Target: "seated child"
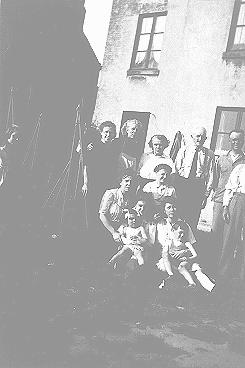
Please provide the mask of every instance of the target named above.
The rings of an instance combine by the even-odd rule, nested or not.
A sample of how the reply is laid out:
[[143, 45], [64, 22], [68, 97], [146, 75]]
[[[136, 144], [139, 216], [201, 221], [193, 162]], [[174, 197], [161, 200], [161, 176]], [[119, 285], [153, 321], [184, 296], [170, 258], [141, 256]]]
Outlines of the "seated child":
[[176, 199], [176, 192], [174, 187], [170, 185], [170, 177], [172, 170], [172, 169], [169, 165], [165, 164], [159, 164], [154, 168], [155, 176], [156, 174], [156, 178], [153, 182], [148, 182], [143, 188], [143, 192], [147, 193], [151, 193], [155, 204], [156, 212], [157, 213], [161, 213], [164, 200], [165, 197], [171, 197]]
[[[144, 246], [144, 261], [150, 273], [155, 264], [157, 259], [159, 259], [159, 248], [155, 247], [156, 233], [156, 221], [154, 218], [154, 205], [152, 197], [150, 193], [141, 193], [137, 195], [136, 202], [133, 209], [137, 212], [138, 218], [144, 229], [147, 237], [147, 242]], [[133, 255], [130, 259], [136, 259]]]
[[153, 218], [154, 210], [154, 204], [152, 203], [152, 199], [149, 193], [141, 193], [141, 194], [137, 196], [135, 204], [133, 208], [136, 212], [137, 214], [139, 223], [143, 226], [146, 233], [149, 244], [153, 245], [154, 243], [154, 239], [156, 228], [156, 224]]
[[[181, 220], [177, 220], [172, 226], [172, 236], [166, 238], [165, 251], [168, 247], [168, 252], [164, 251], [162, 257], [157, 264], [157, 266], [160, 270], [168, 272], [169, 277], [173, 276], [172, 266], [178, 270], [181, 275], [185, 278], [188, 283], [188, 287], [193, 287], [197, 285], [196, 284], [193, 279], [189, 271], [193, 271], [197, 279], [203, 287], [207, 290], [211, 292], [215, 285], [202, 271], [198, 263], [190, 261], [198, 256], [192, 244], [187, 241], [187, 235], [189, 230], [188, 226], [185, 222]], [[160, 289], [166, 284], [164, 279], [163, 281], [159, 286]], [[170, 257], [171, 261], [168, 261]]]
[[133, 208], [133, 211], [134, 209], [136, 213], [138, 217], [138, 218], [142, 219], [142, 223], [144, 220], [145, 216], [144, 216], [146, 208], [146, 204], [147, 200], [143, 196], [139, 196], [141, 197], [138, 197]]
[[[162, 217], [157, 224], [157, 242], [160, 246], [162, 249], [162, 253], [167, 253], [168, 252], [168, 248], [166, 248], [167, 240], [170, 240], [172, 237], [172, 227], [178, 220], [182, 220], [178, 217], [177, 207], [176, 206], [176, 201], [174, 198], [170, 197], [165, 197], [163, 203], [163, 208]], [[194, 244], [196, 243], [196, 240], [191, 229], [189, 225], [187, 223], [188, 230], [186, 234], [186, 239], [189, 243]], [[172, 274], [170, 270], [169, 275]]]
[[141, 245], [147, 241], [147, 237], [144, 229], [142, 225], [139, 226], [139, 220], [136, 211], [132, 209], [127, 212], [125, 216], [127, 221], [127, 225], [121, 225], [118, 230], [119, 234], [120, 234], [123, 245], [121, 249], [109, 260], [109, 264], [110, 263], [114, 264], [114, 269], [116, 266], [116, 262], [127, 250], [131, 250], [133, 254], [135, 259], [137, 260], [139, 265], [144, 265], [144, 259], [142, 253], [144, 249]]

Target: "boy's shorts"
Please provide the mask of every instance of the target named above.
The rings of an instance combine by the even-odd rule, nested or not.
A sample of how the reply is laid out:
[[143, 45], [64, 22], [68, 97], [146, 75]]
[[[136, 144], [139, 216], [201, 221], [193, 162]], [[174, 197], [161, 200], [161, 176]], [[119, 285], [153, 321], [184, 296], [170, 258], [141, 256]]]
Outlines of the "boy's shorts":
[[190, 259], [187, 258], [187, 260], [185, 259], [179, 259], [173, 258], [170, 254], [171, 259], [170, 260], [170, 264], [177, 269], [178, 269], [179, 265], [183, 262], [185, 262], [185, 266], [187, 270], [195, 272], [195, 271], [200, 270], [202, 269], [196, 261], [194, 262]]

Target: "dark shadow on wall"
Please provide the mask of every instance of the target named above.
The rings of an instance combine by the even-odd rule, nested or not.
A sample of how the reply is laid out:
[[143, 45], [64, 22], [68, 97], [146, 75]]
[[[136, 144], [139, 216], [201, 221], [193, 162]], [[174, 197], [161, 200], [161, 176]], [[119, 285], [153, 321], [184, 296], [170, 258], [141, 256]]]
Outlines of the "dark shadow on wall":
[[[13, 121], [19, 125], [20, 137], [18, 145], [13, 149], [16, 160], [15, 165], [19, 170], [18, 175], [22, 172], [22, 165], [35, 130], [40, 112], [42, 115], [37, 143], [35, 147], [35, 154], [31, 152], [28, 170], [33, 166], [32, 179], [39, 188], [39, 195], [43, 195], [41, 186], [47, 190], [47, 182], [54, 183], [59, 176], [69, 158], [75, 122], [77, 104], [81, 104], [81, 121], [90, 124], [94, 109], [97, 92], [97, 82], [100, 69], [100, 65], [83, 31], [83, 24], [85, 15], [84, 0], [2, 0], [1, 5], [1, 39], [0, 78], [1, 82], [0, 93], [0, 135], [4, 134], [6, 129], [11, 87], [13, 91]], [[30, 164], [34, 156], [34, 165]]]

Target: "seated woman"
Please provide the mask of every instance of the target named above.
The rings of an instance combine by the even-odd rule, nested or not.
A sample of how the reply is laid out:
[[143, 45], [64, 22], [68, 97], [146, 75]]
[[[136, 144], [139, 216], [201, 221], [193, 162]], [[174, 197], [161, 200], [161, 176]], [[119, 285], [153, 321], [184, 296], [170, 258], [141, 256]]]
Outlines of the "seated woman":
[[176, 193], [175, 189], [170, 183], [170, 177], [172, 170], [172, 169], [169, 165], [165, 164], [158, 164], [154, 169], [154, 173], [156, 174], [156, 178], [153, 182], [148, 182], [143, 188], [143, 192], [147, 193], [151, 193], [154, 201], [156, 212], [157, 213], [161, 213], [162, 211], [162, 206], [165, 197], [172, 197], [176, 199]]
[[[121, 244], [121, 236], [117, 229], [118, 229], [124, 218], [124, 211], [129, 208], [132, 200], [132, 189], [133, 183], [134, 173], [131, 169], [127, 169], [123, 175], [122, 175], [119, 188], [112, 189], [106, 190], [102, 198], [99, 211], [99, 217], [104, 227], [107, 231], [112, 237], [116, 243]], [[110, 240], [108, 240], [111, 244]]]
[[167, 273], [167, 277], [165, 277], [159, 287], [160, 288], [164, 287], [166, 280], [173, 275], [174, 267], [185, 278], [188, 283], [188, 286], [194, 286], [196, 285], [189, 271], [193, 271], [197, 279], [204, 288], [211, 292], [215, 285], [202, 271], [198, 263], [194, 262], [193, 264], [191, 260], [198, 257], [193, 245], [196, 241], [189, 225], [180, 219], [179, 220], [176, 214], [176, 208], [174, 200], [171, 198], [165, 198], [165, 204], [164, 209], [166, 217], [157, 225], [158, 235], [158, 241], [162, 248], [162, 258], [158, 261], [157, 266], [160, 271]]

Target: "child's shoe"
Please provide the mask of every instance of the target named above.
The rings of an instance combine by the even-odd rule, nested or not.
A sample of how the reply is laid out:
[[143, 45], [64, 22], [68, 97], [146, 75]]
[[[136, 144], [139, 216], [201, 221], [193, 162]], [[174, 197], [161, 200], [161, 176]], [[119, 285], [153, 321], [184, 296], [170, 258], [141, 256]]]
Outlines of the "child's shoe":
[[163, 280], [159, 286], [157, 287], [160, 289], [161, 289], [166, 285], [166, 281], [172, 277], [170, 276], [174, 276], [172, 275], [174, 274], [170, 275], [165, 279], [163, 279]]
[[159, 284], [158, 288], [161, 289], [165, 286], [165, 280], [164, 280], [160, 283], [162, 284]]
[[191, 270], [194, 272], [197, 271], [201, 270], [201, 268], [199, 264], [197, 263], [193, 263]]

